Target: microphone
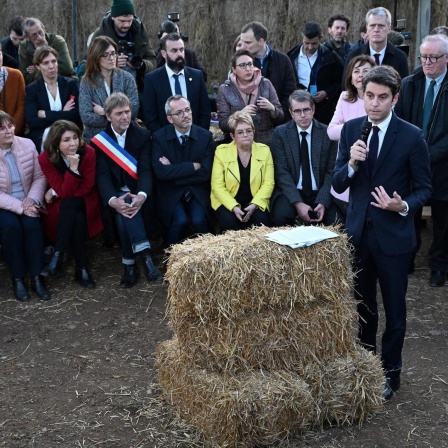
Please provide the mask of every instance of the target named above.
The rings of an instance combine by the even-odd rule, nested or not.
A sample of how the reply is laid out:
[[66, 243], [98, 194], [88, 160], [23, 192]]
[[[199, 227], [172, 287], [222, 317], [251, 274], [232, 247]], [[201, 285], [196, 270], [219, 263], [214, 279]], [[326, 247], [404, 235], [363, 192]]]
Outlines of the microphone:
[[[367, 145], [368, 136], [369, 136], [372, 126], [372, 122], [368, 121], [368, 119], [366, 119], [362, 126], [361, 131], [361, 140]], [[359, 167], [360, 166], [362, 162], [359, 160], [355, 160], [355, 166]]]

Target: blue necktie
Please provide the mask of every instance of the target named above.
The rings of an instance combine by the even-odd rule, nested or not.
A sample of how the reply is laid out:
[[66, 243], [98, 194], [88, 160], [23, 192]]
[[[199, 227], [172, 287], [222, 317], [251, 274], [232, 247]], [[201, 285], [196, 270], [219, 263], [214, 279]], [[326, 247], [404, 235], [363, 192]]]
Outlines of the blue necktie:
[[182, 95], [182, 92], [180, 84], [179, 79], [178, 79], [180, 75], [175, 74], [171, 75], [174, 77], [175, 83], [175, 94], [178, 95]]
[[378, 126], [373, 126], [372, 129], [372, 135], [369, 144], [368, 148], [369, 146], [368, 160], [367, 158], [368, 164], [370, 177], [372, 177], [374, 171], [378, 156], [379, 144], [379, 138], [378, 134], [379, 130]]
[[432, 109], [434, 101], [434, 87], [436, 83], [436, 81], [435, 80], [431, 80], [430, 85], [426, 94], [423, 111], [423, 115], [422, 128], [425, 140], [427, 137], [427, 130]]

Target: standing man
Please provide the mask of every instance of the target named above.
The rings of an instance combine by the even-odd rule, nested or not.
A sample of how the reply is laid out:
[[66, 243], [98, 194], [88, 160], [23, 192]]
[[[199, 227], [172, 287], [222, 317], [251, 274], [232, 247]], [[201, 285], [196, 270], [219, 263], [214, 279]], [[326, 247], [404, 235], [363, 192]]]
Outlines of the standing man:
[[275, 188], [271, 198], [271, 219], [275, 226], [294, 225], [296, 217], [305, 224], [322, 223], [330, 226], [340, 220], [337, 210], [330, 193], [331, 177], [335, 162], [337, 150], [337, 142], [330, 140], [327, 134], [327, 126], [313, 118], [315, 109], [314, 100], [310, 93], [304, 90], [296, 90], [290, 97], [290, 113], [292, 120], [285, 124], [277, 127], [273, 132], [271, 149], [275, 168]]
[[146, 233], [141, 209], [146, 200], [150, 199], [152, 187], [151, 164], [150, 155], [151, 151], [150, 132], [131, 122], [131, 102], [123, 93], [117, 92], [110, 95], [104, 103], [104, 108], [108, 124], [106, 129], [91, 139], [91, 145], [96, 149], [97, 159], [97, 184], [102, 198], [106, 206], [110, 206], [115, 212], [117, 228], [122, 249], [122, 262], [124, 266], [124, 272], [119, 285], [125, 288], [134, 286], [138, 280], [139, 272], [136, 262], [137, 255], [143, 263], [145, 274], [148, 281], [157, 281], [162, 279], [162, 274], [155, 266], [150, 254], [150, 245]]
[[306, 22], [302, 29], [302, 43], [291, 49], [288, 54], [294, 67], [297, 80], [297, 89], [307, 89], [311, 94], [316, 105], [316, 119], [322, 123], [328, 125], [332, 119], [341, 90], [341, 85], [343, 66], [337, 54], [328, 47], [321, 44], [323, 34], [321, 26], [316, 22]]
[[19, 68], [23, 75], [25, 80], [26, 86], [41, 76], [33, 62], [34, 54], [37, 48], [46, 45], [50, 46], [58, 52], [58, 73], [63, 76], [72, 77], [76, 76], [66, 42], [62, 36], [51, 33], [47, 33], [44, 26], [40, 20], [36, 18], [26, 18], [22, 25], [23, 34], [27, 39], [19, 44]]
[[193, 116], [193, 124], [209, 130], [211, 113], [210, 102], [201, 70], [185, 66], [185, 53], [184, 42], [178, 34], [172, 33], [161, 38], [161, 53], [166, 62], [164, 66], [146, 74], [143, 98], [144, 102], [144, 115], [146, 126], [150, 131], [155, 131], [169, 124], [165, 110], [165, 104], [168, 98], [175, 95], [181, 95], [189, 100]]
[[291, 63], [286, 55], [272, 48], [267, 42], [268, 31], [262, 23], [254, 21], [247, 24], [242, 28], [241, 33], [242, 48], [246, 49], [251, 52], [254, 57], [255, 66], [261, 69], [262, 76], [270, 80], [276, 91], [279, 100], [283, 107], [285, 120], [289, 115], [289, 97], [296, 88], [296, 82], [294, 74], [294, 70]]
[[92, 40], [98, 36], [107, 36], [116, 42], [119, 49], [119, 53], [117, 59], [117, 66], [131, 73], [135, 78], [139, 92], [143, 91], [144, 74], [151, 71], [156, 68], [156, 57], [154, 52], [150, 47], [148, 33], [143, 23], [135, 14], [135, 8], [132, 0], [112, 0], [111, 9], [104, 16], [101, 25], [94, 33]]
[[391, 29], [391, 14], [385, 7], [378, 7], [368, 11], [366, 15], [366, 22], [368, 39], [367, 43], [351, 51], [347, 56], [345, 63], [345, 69], [348, 63], [352, 58], [361, 54], [368, 54], [374, 59], [377, 65], [388, 65], [394, 68], [400, 74], [401, 78], [408, 76], [409, 72], [408, 63], [406, 55], [403, 51], [388, 42], [387, 37]]
[[431, 176], [433, 191], [431, 202], [433, 233], [433, 240], [429, 251], [431, 272], [430, 279], [430, 286], [439, 287], [444, 285], [448, 268], [448, 118], [448, 76], [447, 72], [448, 56], [448, 38], [442, 34], [434, 34], [424, 38], [420, 47], [420, 58], [422, 70], [408, 77], [403, 81], [395, 111], [398, 116], [422, 129], [429, 148], [431, 164]]
[[346, 40], [346, 35], [349, 29], [350, 25], [350, 20], [344, 15], [340, 14], [336, 14], [331, 17], [328, 21], [328, 29], [329, 39], [323, 44], [325, 45], [334, 51], [339, 58], [342, 65], [344, 65], [345, 59], [349, 52], [351, 48], [351, 44]]
[[214, 146], [211, 132], [192, 124], [192, 115], [189, 101], [180, 95], [168, 97], [165, 108], [167, 118], [170, 124], [155, 132], [153, 136], [152, 165], [157, 181], [157, 195], [159, 216], [165, 228], [164, 246], [167, 247], [180, 241], [184, 232], [188, 227], [190, 222], [195, 233], [208, 233], [210, 229], [209, 223], [211, 210], [210, 201], [210, 183], [212, 166], [214, 154]]
[[8, 25], [9, 36], [7, 36], [0, 41], [3, 53], [14, 59], [16, 64], [13, 68], [18, 68], [19, 61], [18, 50], [20, 42], [24, 41], [25, 37], [23, 34], [22, 27], [23, 17], [17, 16], [12, 18]]
[[396, 117], [392, 110], [398, 99], [400, 77], [396, 70], [388, 66], [377, 66], [367, 73], [363, 79], [364, 105], [372, 128], [366, 144], [360, 139], [361, 133], [366, 117], [350, 120], [343, 127], [339, 147], [338, 156], [332, 179], [333, 189], [340, 194], [350, 186], [350, 196], [346, 222], [347, 231], [355, 248], [355, 271], [358, 272], [355, 287], [355, 297], [358, 301], [359, 325], [359, 339], [366, 348], [376, 352], [376, 336], [378, 324], [378, 308], [376, 294], [376, 284], [379, 279], [385, 314], [386, 328], [382, 338], [381, 358], [386, 377], [383, 398], [387, 400], [400, 388], [400, 374], [402, 366], [402, 351], [406, 327], [406, 301], [408, 260], [416, 244], [413, 215], [431, 196], [431, 186], [428, 150], [421, 131], [416, 127]]

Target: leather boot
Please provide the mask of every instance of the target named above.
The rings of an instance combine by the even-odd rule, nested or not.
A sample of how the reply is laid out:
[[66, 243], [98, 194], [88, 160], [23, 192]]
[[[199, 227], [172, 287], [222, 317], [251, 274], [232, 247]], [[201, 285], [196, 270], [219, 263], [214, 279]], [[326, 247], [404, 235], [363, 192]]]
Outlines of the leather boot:
[[150, 282], [155, 281], [159, 281], [163, 280], [163, 275], [157, 268], [154, 264], [154, 263], [150, 255], [142, 255], [141, 258], [143, 262], [145, 274], [148, 281]]
[[40, 300], [49, 300], [51, 297], [51, 295], [47, 289], [41, 276], [37, 275], [39, 276], [35, 276], [31, 277], [31, 288], [38, 296]]
[[55, 252], [54, 252], [53, 256], [49, 264], [42, 270], [41, 275], [46, 277], [49, 276], [53, 276], [60, 273], [62, 269], [62, 265], [64, 256], [63, 252], [57, 251]]
[[96, 286], [95, 282], [88, 270], [87, 267], [76, 267], [75, 272], [75, 281], [82, 286], [88, 288], [95, 288]]
[[137, 264], [132, 264], [134, 265], [124, 265], [124, 271], [120, 281], [120, 287], [127, 288], [134, 286], [137, 282], [139, 277], [139, 272]]
[[13, 279], [12, 280], [12, 288], [15, 296], [17, 300], [23, 302], [27, 302], [30, 300], [30, 296], [27, 289], [23, 278], [15, 278]]

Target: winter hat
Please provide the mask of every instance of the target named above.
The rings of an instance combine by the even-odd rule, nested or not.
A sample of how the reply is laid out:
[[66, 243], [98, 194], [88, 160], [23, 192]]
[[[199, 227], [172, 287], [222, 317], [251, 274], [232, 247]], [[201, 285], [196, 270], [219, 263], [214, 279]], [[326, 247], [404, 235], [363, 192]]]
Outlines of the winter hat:
[[113, 0], [112, 3], [110, 13], [112, 18], [113, 17], [117, 17], [119, 16], [132, 14], [135, 15], [135, 8], [132, 0]]

